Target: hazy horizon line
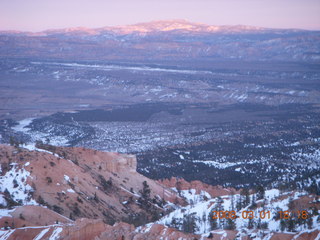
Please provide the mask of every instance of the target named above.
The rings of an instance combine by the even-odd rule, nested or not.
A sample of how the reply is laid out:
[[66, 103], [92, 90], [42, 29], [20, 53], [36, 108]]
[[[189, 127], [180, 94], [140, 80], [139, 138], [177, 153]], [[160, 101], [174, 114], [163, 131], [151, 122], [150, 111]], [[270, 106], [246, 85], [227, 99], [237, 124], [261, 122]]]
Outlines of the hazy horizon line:
[[70, 26], [64, 26], [44, 28], [40, 30], [35, 30], [11, 29], [0, 29], [1, 32], [18, 32], [39, 33], [49, 31], [57, 30], [70, 29], [78, 29], [76, 28], [90, 29], [113, 28], [121, 27], [130, 26], [155, 22], [168, 22], [172, 21], [173, 22], [184, 21], [193, 24], [198, 24], [210, 26], [216, 26], [220, 27], [229, 26], [244, 26], [256, 28], [266, 29], [273, 30], [271, 29], [278, 30], [292, 30], [313, 31], [320, 31], [320, 28], [310, 28], [288, 27], [271, 27], [254, 25], [242, 24], [241, 23], [237, 24], [211, 24], [202, 22], [187, 20], [189, 19], [178, 18], [176, 19], [157, 19], [149, 21], [140, 21], [135, 23], [121, 24], [108, 24], [100, 26], [92, 26], [90, 27], [82, 25]]

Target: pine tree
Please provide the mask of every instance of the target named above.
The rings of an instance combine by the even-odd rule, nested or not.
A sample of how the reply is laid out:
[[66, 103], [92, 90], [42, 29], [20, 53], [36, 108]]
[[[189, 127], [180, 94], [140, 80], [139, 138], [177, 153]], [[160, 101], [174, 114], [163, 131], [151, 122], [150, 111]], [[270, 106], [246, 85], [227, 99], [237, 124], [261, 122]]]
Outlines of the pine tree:
[[243, 201], [241, 194], [237, 199], [236, 204], [236, 210], [239, 211], [242, 209]]
[[16, 145], [15, 144], [15, 138], [12, 136], [10, 136], [9, 140], [9, 144], [12, 146]]
[[308, 192], [312, 194], [320, 195], [320, 188], [318, 184], [316, 183], [315, 179], [313, 179], [311, 184], [308, 188]]
[[268, 222], [262, 222], [261, 225], [261, 229], [267, 230], [268, 228]]
[[[217, 200], [217, 202], [215, 206], [214, 210], [218, 212], [223, 211], [224, 211], [223, 202], [224, 202], [222, 198], [220, 197], [218, 197]], [[218, 224], [218, 228], [223, 228], [225, 224], [226, 219], [225, 218], [221, 218], [220, 220], [220, 217], [218, 222], [217, 220]]]
[[220, 196], [217, 198], [216, 208], [215, 206], [217, 212], [218, 211], [223, 211], [224, 210], [223, 205], [222, 205], [224, 201], [223, 200]]
[[293, 199], [292, 197], [289, 197], [289, 198], [288, 202], [289, 201], [288, 205], [288, 209], [291, 210], [295, 209], [294, 208], [294, 204]]
[[235, 206], [234, 201], [234, 191], [231, 191], [230, 200], [231, 198], [231, 211], [235, 209], [235, 207], [234, 204]]
[[177, 181], [176, 184], [176, 188], [178, 192], [178, 194], [181, 198], [182, 183], [179, 181]]
[[243, 202], [242, 202], [244, 206], [248, 206], [250, 202], [250, 197], [249, 190], [245, 188], [246, 189], [242, 189], [240, 193], [240, 196], [243, 196]]
[[205, 225], [207, 220], [206, 214], [205, 210], [202, 215], [202, 223], [203, 221]]
[[292, 219], [288, 219], [288, 225], [287, 223], [288, 227], [287, 226], [288, 230], [288, 231], [292, 232], [295, 231], [295, 221]]
[[252, 209], [256, 208], [257, 204], [256, 203], [255, 193], [254, 195], [253, 193], [251, 201], [251, 205], [250, 208]]
[[234, 220], [230, 218], [227, 219], [227, 220], [225, 229], [228, 230], [234, 230], [236, 227]]
[[98, 197], [95, 191], [94, 196], [94, 198], [93, 198], [96, 202], [100, 202], [99, 201]]
[[142, 207], [142, 208], [147, 209], [149, 206], [150, 208], [150, 202], [151, 200], [150, 195], [151, 191], [149, 186], [147, 182], [145, 180], [143, 183], [143, 188], [141, 192], [140, 190], [141, 197], [137, 200], [141, 203]]
[[210, 224], [210, 229], [211, 231], [217, 229], [218, 229], [218, 224], [217, 219], [213, 218], [214, 214], [213, 215], [213, 210], [211, 211], [210, 212], [208, 216], [208, 220]]
[[170, 224], [170, 227], [174, 228], [179, 229], [180, 226], [179, 226], [177, 218], [172, 218], [172, 220]]
[[250, 229], [253, 229], [254, 227], [254, 223], [253, 219], [249, 218], [248, 223], [248, 227], [246, 228]]
[[263, 186], [261, 185], [260, 184], [257, 188], [257, 200], [264, 199], [265, 195], [265, 190]]
[[143, 183], [143, 189], [141, 193], [142, 194], [142, 198], [143, 198], [148, 201], [150, 200], [150, 195], [151, 191], [149, 186], [147, 182], [145, 180]]
[[310, 216], [307, 220], [308, 229], [312, 229], [313, 225], [313, 218], [311, 217]]
[[196, 222], [196, 218], [195, 218], [194, 214], [187, 214], [186, 216], [185, 214], [183, 218], [182, 231], [189, 233], [193, 233], [196, 232], [197, 228]]

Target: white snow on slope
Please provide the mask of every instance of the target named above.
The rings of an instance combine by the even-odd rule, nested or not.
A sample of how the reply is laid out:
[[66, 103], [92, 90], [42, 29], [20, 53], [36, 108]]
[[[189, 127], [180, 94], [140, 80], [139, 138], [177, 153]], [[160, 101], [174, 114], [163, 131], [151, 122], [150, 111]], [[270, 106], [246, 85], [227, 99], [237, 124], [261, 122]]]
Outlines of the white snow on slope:
[[70, 181], [70, 177], [66, 175], [64, 175], [64, 177], [65, 181], [69, 182]]
[[[175, 210], [157, 221], [157, 223], [164, 224], [168, 226], [172, 226], [173, 222], [179, 230], [182, 230], [182, 224], [188, 215], [193, 215], [195, 220], [197, 234], [208, 234], [211, 228], [210, 223], [211, 219], [209, 217], [210, 212], [217, 206], [218, 198], [212, 198], [206, 201], [198, 195], [195, 194], [195, 189], [181, 191], [183, 192], [180, 194], [185, 196], [190, 205]], [[288, 209], [289, 199], [288, 193], [282, 193], [282, 195], [278, 189], [265, 190], [265, 200], [264, 207], [259, 207], [253, 210], [255, 218], [252, 220], [257, 224], [260, 217], [262, 223], [268, 224], [268, 231], [280, 231], [280, 220], [275, 220], [274, 218], [280, 209], [284, 211]], [[235, 221], [236, 229], [244, 229], [246, 232], [250, 232], [254, 231], [247, 229], [249, 223], [249, 219], [243, 219], [246, 214], [244, 211], [252, 211], [247, 207], [250, 205], [239, 210], [240, 211], [235, 210], [238, 217]], [[230, 196], [221, 196], [223, 211], [232, 211], [232, 197]], [[236, 204], [240, 197], [239, 193], [233, 196], [234, 209]], [[296, 192], [292, 199], [296, 199], [301, 196], [305, 195], [307, 193], [302, 193]], [[308, 227], [301, 225], [299, 231], [305, 230]], [[262, 204], [264, 200], [257, 200], [256, 204]], [[281, 200], [277, 198], [280, 196], [288, 196]], [[270, 213], [264, 215], [268, 210]], [[250, 195], [251, 200], [254, 195]], [[220, 223], [219, 218], [216, 222]], [[244, 215], [242, 215], [243, 211]]]
[[18, 125], [17, 125], [11, 128], [13, 129], [13, 130], [21, 132], [26, 132], [30, 129], [26, 127], [36, 118], [26, 118], [28, 119], [24, 119], [18, 122]]
[[32, 187], [26, 183], [27, 179], [30, 175], [30, 172], [27, 171], [23, 168], [19, 169], [16, 162], [11, 164], [12, 168], [3, 176], [0, 176], [0, 191], [3, 192], [7, 189], [13, 200], [18, 201], [22, 201], [20, 202], [24, 205], [37, 205], [36, 201], [30, 198], [29, 193], [33, 191]]
[[[205, 198], [210, 199], [211, 197], [211, 195], [205, 191], [201, 190], [200, 194], [196, 194], [196, 190], [195, 189], [191, 189], [189, 190], [181, 190], [180, 193], [182, 197], [186, 199], [186, 201], [190, 204], [194, 204], [203, 201]], [[177, 192], [176, 188], [172, 188], [173, 190]]]
[[171, 69], [165, 68], [145, 67], [133, 67], [129, 66], [113, 65], [100, 65], [94, 64], [96, 65], [88, 64], [68, 63], [57, 63], [59, 62], [54, 63], [36, 62], [32, 62], [32, 64], [46, 64], [64, 66], [74, 67], [81, 68], [87, 68], [103, 70], [107, 71], [114, 70], [121, 70], [138, 71], [159, 72], [181, 73], [184, 74], [199, 74], [197, 73], [206, 74], [212, 74], [212, 72], [210, 71], [187, 70], [181, 69]]
[[[4, 207], [7, 206], [7, 202], [2, 194], [0, 194], [0, 207]], [[1, 212], [1, 208], [0, 211]], [[1, 217], [1, 213], [0, 214]]]
[[49, 239], [50, 240], [55, 240], [59, 239], [59, 236], [62, 231], [63, 231], [63, 228], [59, 227], [55, 229]]
[[6, 217], [4, 216], [11, 217], [11, 215], [9, 213], [13, 212], [14, 210], [13, 208], [12, 210], [6, 209], [0, 209], [0, 217]]
[[7, 240], [10, 236], [15, 230], [14, 228], [13, 230], [1, 231], [0, 229], [0, 240]]
[[35, 240], [41, 240], [44, 235], [50, 230], [50, 228], [46, 228], [40, 232], [34, 239]]
[[31, 130], [28, 126], [35, 118], [27, 118], [18, 122], [18, 125], [12, 127], [12, 129], [18, 132], [22, 132], [29, 135], [31, 138], [31, 142], [26, 143], [23, 147], [24, 147], [30, 150], [35, 150], [39, 151], [41, 150], [35, 147], [35, 142], [37, 141], [41, 141], [48, 138], [50, 140], [50, 144], [56, 146], [63, 146], [67, 144], [68, 140], [63, 136], [51, 136], [50, 134], [50, 130], [45, 131], [47, 132], [31, 131]]

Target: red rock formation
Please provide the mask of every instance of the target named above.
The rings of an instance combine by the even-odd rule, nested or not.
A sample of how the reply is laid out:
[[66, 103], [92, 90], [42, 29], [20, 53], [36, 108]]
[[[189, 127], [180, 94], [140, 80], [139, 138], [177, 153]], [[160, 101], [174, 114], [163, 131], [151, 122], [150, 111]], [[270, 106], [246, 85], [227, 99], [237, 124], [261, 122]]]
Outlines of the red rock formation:
[[[101, 152], [83, 148], [76, 148], [56, 147], [48, 145], [43, 145], [47, 152], [35, 151], [31, 151], [21, 148], [17, 149], [13, 147], [4, 145], [0, 145], [1, 163], [4, 175], [7, 170], [13, 169], [9, 162], [17, 162], [16, 169], [24, 169], [30, 173], [30, 177], [24, 180], [28, 184], [34, 188], [33, 199], [37, 200], [42, 199], [42, 204], [47, 206], [67, 217], [75, 219], [86, 217], [103, 219], [107, 223], [112, 224], [116, 221], [136, 222], [136, 224], [150, 221], [157, 215], [162, 214], [168, 210], [156, 204], [161, 204], [161, 199], [168, 201], [184, 204], [184, 200], [179, 197], [175, 192], [157, 182], [147, 178], [136, 172], [136, 157], [132, 155]], [[157, 202], [149, 201], [150, 205], [148, 208], [140, 204], [139, 200], [143, 186], [145, 180], [150, 188], [150, 199], [157, 199]], [[138, 221], [133, 218], [137, 214], [141, 215]]]
[[70, 240], [85, 240], [94, 239], [101, 235], [101, 233], [107, 230], [107, 226], [109, 225], [104, 224], [102, 220], [100, 219], [96, 220], [90, 219], [81, 218], [83, 219], [78, 219], [76, 220], [74, 225], [72, 225], [64, 227], [63, 232], [59, 235], [63, 238], [61, 239]]

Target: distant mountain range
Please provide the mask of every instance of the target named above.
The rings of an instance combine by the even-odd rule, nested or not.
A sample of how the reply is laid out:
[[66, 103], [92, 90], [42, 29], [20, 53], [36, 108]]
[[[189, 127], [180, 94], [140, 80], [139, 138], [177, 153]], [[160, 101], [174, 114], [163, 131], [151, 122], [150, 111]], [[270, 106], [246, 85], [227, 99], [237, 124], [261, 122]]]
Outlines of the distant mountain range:
[[238, 25], [209, 25], [200, 23], [196, 23], [190, 22], [186, 20], [180, 19], [175, 20], [155, 21], [130, 25], [96, 28], [77, 27], [71, 28], [55, 29], [51, 29], [39, 32], [8, 31], [0, 31], [0, 33], [5, 34], [14, 34], [35, 36], [61, 34], [71, 34], [98, 35], [104, 32], [113, 32], [119, 34], [146, 33], [178, 31], [179, 32], [195, 32], [202, 33], [200, 32], [217, 33], [234, 33], [265, 32], [280, 32], [284, 31], [291, 32], [306, 31], [308, 30], [294, 29], [275, 29], [258, 27], [254, 26]]
[[0, 57], [35, 57], [40, 58], [98, 60], [134, 59], [148, 60], [187, 59], [226, 59], [276, 61], [303, 61], [320, 62], [320, 31], [312, 31], [293, 29], [271, 29], [239, 25], [233, 26], [214, 26], [197, 23], [193, 23], [183, 20], [172, 20], [170, 21], [155, 21], [125, 26], [97, 28], [93, 29], [80, 27], [51, 30], [34, 33], [30, 32], [4, 31], [0, 32]]

